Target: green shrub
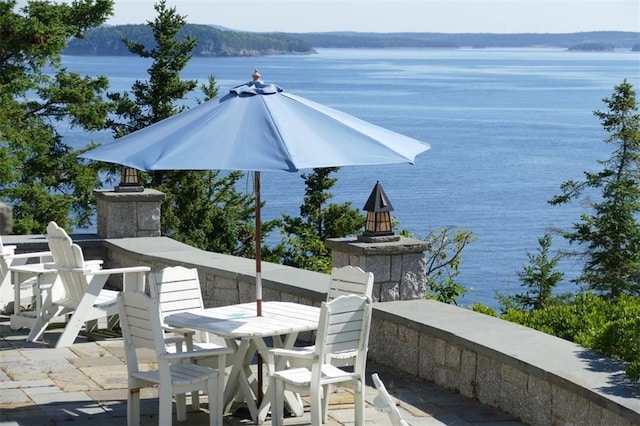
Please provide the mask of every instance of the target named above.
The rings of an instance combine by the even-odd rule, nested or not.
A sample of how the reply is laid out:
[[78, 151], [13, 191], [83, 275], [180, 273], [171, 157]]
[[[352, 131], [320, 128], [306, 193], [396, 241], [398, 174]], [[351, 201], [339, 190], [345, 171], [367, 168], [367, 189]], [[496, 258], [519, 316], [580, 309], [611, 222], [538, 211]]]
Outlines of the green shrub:
[[553, 306], [528, 312], [515, 309], [509, 309], [502, 314], [502, 319], [527, 326], [552, 335], [574, 342], [580, 345], [594, 350], [605, 356], [625, 361], [630, 363], [626, 373], [631, 379], [638, 380], [640, 376], [640, 298], [633, 296], [623, 295], [615, 299], [605, 299], [591, 292], [578, 294], [573, 300], [562, 305]]

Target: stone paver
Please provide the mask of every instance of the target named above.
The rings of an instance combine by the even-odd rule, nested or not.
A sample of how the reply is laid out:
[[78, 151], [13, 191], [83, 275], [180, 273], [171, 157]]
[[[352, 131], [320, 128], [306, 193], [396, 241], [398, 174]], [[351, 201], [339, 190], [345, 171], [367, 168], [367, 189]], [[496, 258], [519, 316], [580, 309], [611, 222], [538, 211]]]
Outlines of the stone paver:
[[[127, 379], [122, 340], [113, 337], [92, 341], [82, 334], [72, 347], [60, 349], [52, 348], [60, 331], [59, 327], [44, 334], [45, 342], [29, 343], [25, 341], [27, 331], [10, 331], [7, 317], [0, 316], [0, 426], [17, 426], [39, 424], [60, 425], [68, 423], [98, 425], [126, 425]], [[398, 407], [411, 426], [461, 425], [504, 426], [517, 426], [522, 424], [506, 414], [437, 386], [377, 365], [369, 365], [367, 373], [378, 373], [392, 395], [398, 399]], [[347, 388], [337, 388], [330, 398], [328, 426], [353, 426], [353, 392]], [[157, 390], [152, 388], [141, 390], [141, 425], [156, 425], [158, 409]], [[366, 425], [390, 425], [387, 413], [377, 411], [372, 403], [378, 393], [370, 382], [366, 390]], [[208, 425], [207, 399], [205, 395], [201, 399], [201, 412], [188, 412], [188, 425]], [[251, 424], [234, 405], [231, 411], [234, 415], [225, 415], [225, 425], [234, 426]], [[302, 418], [285, 418], [285, 425], [309, 425], [308, 407]], [[151, 363], [152, 354], [144, 354]]]

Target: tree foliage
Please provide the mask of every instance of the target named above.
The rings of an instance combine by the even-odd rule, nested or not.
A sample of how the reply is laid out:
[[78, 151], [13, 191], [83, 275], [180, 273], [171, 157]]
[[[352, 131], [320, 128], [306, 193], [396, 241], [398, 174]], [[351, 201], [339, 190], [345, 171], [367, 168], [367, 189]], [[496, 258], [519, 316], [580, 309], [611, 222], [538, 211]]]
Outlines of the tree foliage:
[[465, 295], [466, 288], [457, 282], [456, 278], [459, 274], [462, 261], [462, 253], [465, 247], [476, 238], [472, 231], [463, 228], [457, 229], [450, 227], [445, 227], [429, 232], [425, 239], [429, 244], [426, 255], [426, 288], [428, 297], [432, 298], [445, 303], [456, 304], [459, 297]]
[[634, 90], [626, 80], [615, 88], [611, 97], [602, 100], [609, 108], [605, 111], [595, 111], [609, 137], [604, 141], [614, 147], [612, 155], [609, 159], [599, 162], [604, 168], [598, 172], [586, 172], [584, 181], [567, 181], [561, 185], [562, 193], [551, 200], [551, 204], [562, 204], [581, 197], [586, 190], [599, 191], [600, 199], [596, 200], [584, 197], [592, 212], [581, 215], [581, 221], [573, 225], [572, 230], [564, 233], [564, 237], [571, 243], [576, 243], [580, 245], [585, 262], [582, 274], [576, 281], [586, 284], [588, 288], [602, 295], [613, 298], [625, 293], [636, 295], [640, 294], [640, 226], [637, 220], [640, 209], [640, 118]]
[[[255, 252], [251, 243], [254, 233], [252, 224], [253, 198], [236, 190], [235, 184], [244, 175], [239, 172], [223, 173], [219, 171], [158, 171], [142, 176], [144, 185], [160, 190], [166, 194], [161, 213], [161, 228], [163, 234], [201, 249], [239, 255], [251, 255]], [[183, 111], [186, 106], [178, 106], [178, 102], [197, 87], [197, 80], [181, 80], [180, 73], [192, 57], [192, 51], [197, 47], [197, 41], [189, 36], [180, 41], [177, 36], [185, 24], [185, 18], [177, 13], [176, 8], [167, 8], [165, 0], [161, 0], [154, 5], [157, 15], [154, 21], [148, 24], [152, 31], [154, 40], [151, 48], [142, 43], [127, 39], [123, 40], [129, 50], [140, 57], [152, 59], [152, 63], [148, 70], [150, 80], [134, 82], [131, 93], [109, 93], [109, 97], [114, 103], [117, 117], [123, 121], [110, 120], [110, 125], [117, 137], [133, 132]], [[209, 84], [201, 88], [207, 101], [217, 95], [215, 77], [209, 75]]]
[[0, 1], [0, 198], [13, 207], [15, 233], [26, 234], [44, 232], [48, 221], [55, 220], [64, 228], [88, 227], [93, 213], [92, 190], [99, 185], [98, 175], [93, 167], [81, 164], [76, 159], [78, 151], [66, 143], [56, 124], [60, 122], [87, 130], [105, 129], [108, 105], [103, 96], [108, 84], [106, 77], [92, 78], [69, 72], [61, 66], [61, 55], [70, 37], [81, 36], [86, 30], [102, 25], [112, 12], [112, 0], [86, 0], [57, 4], [40, 1], [30, 1], [19, 11], [16, 7], [16, 1]]
[[284, 214], [281, 219], [269, 225], [270, 228], [278, 228], [282, 238], [276, 247], [267, 250], [266, 259], [291, 266], [314, 271], [331, 272], [331, 252], [324, 244], [325, 238], [336, 238], [355, 234], [362, 230], [364, 223], [364, 216], [359, 210], [352, 208], [350, 202], [339, 205], [334, 203], [326, 204], [334, 196], [329, 192], [338, 179], [328, 177], [340, 168], [315, 168], [312, 173], [302, 175], [306, 187], [304, 201], [300, 208], [300, 217], [294, 217]]
[[[207, 25], [186, 24], [175, 36], [180, 41], [190, 38], [198, 42], [197, 48], [193, 50], [194, 56], [248, 56], [290, 53], [314, 53], [313, 48], [308, 42], [280, 33], [259, 33], [236, 31], [227, 31]], [[76, 55], [127, 55], [131, 54], [121, 39], [134, 39], [146, 46], [153, 47], [155, 42], [154, 36], [148, 25], [122, 25], [98, 28], [88, 32], [85, 37], [71, 40], [65, 53]]]
[[512, 308], [527, 311], [542, 309], [554, 303], [553, 291], [564, 277], [564, 273], [555, 269], [562, 256], [558, 254], [550, 258], [550, 251], [552, 240], [552, 236], [548, 233], [538, 239], [539, 247], [537, 254], [526, 253], [530, 263], [526, 265], [517, 274], [522, 286], [529, 289], [523, 293], [519, 293], [512, 296], [498, 294], [497, 298], [503, 309]]

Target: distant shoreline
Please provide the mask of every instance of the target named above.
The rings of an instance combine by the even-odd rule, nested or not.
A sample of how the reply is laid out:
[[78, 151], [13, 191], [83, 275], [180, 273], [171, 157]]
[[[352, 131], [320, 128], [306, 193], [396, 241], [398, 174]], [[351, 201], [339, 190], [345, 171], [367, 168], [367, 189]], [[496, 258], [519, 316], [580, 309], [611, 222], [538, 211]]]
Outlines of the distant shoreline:
[[[455, 49], [465, 47], [478, 48], [488, 48], [551, 47], [582, 51], [606, 51], [623, 50], [640, 51], [640, 32], [607, 31], [551, 34], [529, 33], [504, 34], [494, 33], [371, 33], [349, 32], [301, 33], [258, 33], [229, 30], [214, 26], [187, 24], [180, 33], [178, 38], [189, 36], [199, 40], [198, 47], [193, 51], [194, 56], [211, 57], [262, 56], [288, 54], [314, 54], [316, 48], [410, 48]], [[77, 56], [126, 56], [130, 55], [123, 43], [113, 42], [123, 37], [134, 40], [150, 47], [155, 43], [149, 25], [137, 25], [105, 26], [89, 31], [84, 38], [71, 40], [65, 54]]]

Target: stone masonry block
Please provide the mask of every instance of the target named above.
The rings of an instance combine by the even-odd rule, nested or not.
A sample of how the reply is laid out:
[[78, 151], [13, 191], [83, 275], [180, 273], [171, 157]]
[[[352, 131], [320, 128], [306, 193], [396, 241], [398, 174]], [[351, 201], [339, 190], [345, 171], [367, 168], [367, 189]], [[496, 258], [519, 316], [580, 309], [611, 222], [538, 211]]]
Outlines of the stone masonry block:
[[395, 256], [391, 256], [391, 261], [390, 280], [400, 282], [402, 278], [403, 270], [403, 263], [402, 256], [397, 255]]
[[365, 266], [363, 269], [368, 272], [373, 272], [375, 280], [381, 282], [390, 281], [391, 275], [390, 276], [391, 266], [391, 256], [387, 255], [382, 256], [375, 256], [367, 257]]
[[238, 294], [240, 299], [238, 303], [245, 303], [252, 302], [256, 300], [256, 293], [255, 284], [251, 284], [243, 282], [238, 282]]
[[[575, 417], [578, 413], [580, 406], [577, 395], [570, 392], [557, 386], [552, 386], [552, 424], [573, 424], [578, 425], [582, 423], [575, 423], [576, 419]], [[582, 409], [586, 412], [588, 407], [585, 405]]]
[[336, 250], [332, 250], [332, 266], [338, 268], [349, 265], [350, 263], [349, 264], [350, 257], [348, 253], [342, 252]]
[[528, 374], [523, 371], [506, 364], [503, 364], [501, 368], [501, 376], [503, 381], [523, 390], [526, 390], [528, 386]]
[[367, 270], [366, 259], [364, 256], [350, 255], [348, 265], [356, 266], [361, 268], [362, 269], [367, 272], [371, 271]]
[[499, 407], [505, 411], [512, 414], [519, 413], [526, 413], [530, 408], [527, 398], [526, 386], [520, 386], [502, 379], [500, 390], [500, 398]]
[[476, 353], [469, 350], [463, 349], [461, 357], [460, 378], [460, 393], [465, 396], [472, 398], [475, 398], [475, 393], [476, 381], [475, 377], [476, 373]]
[[418, 338], [419, 340], [419, 332], [413, 329], [408, 328], [402, 325], [398, 325], [398, 337], [401, 342], [406, 344], [412, 347], [417, 348], [419, 343]]
[[160, 204], [155, 202], [140, 202], [136, 203], [137, 211], [138, 229], [146, 231], [154, 231], [160, 229]]
[[238, 289], [238, 283], [239, 282], [234, 279], [227, 278], [219, 276], [215, 276], [214, 279], [215, 286], [219, 288], [230, 289]]
[[551, 423], [551, 405], [552, 401], [551, 394], [551, 385], [546, 381], [532, 375], [529, 375], [528, 382], [528, 389], [527, 397], [529, 404], [528, 417], [523, 417], [523, 421], [529, 424], [546, 425]]
[[263, 300], [266, 301], [272, 300], [277, 301], [281, 300], [281, 292], [268, 288], [263, 285]]
[[380, 282], [380, 295], [379, 300], [382, 302], [390, 301], [399, 300], [400, 296], [399, 284], [396, 282]]
[[418, 374], [420, 378], [433, 381], [435, 365], [435, 345], [436, 339], [430, 336], [420, 334], [418, 347], [419, 349], [419, 359]]
[[456, 372], [460, 372], [461, 360], [461, 354], [462, 352], [460, 347], [455, 345], [449, 344], [445, 344], [445, 366], [446, 368]]
[[402, 280], [400, 287], [400, 300], [406, 300], [423, 299], [425, 295], [426, 291], [425, 284], [425, 280], [420, 279], [418, 275], [412, 272], [406, 272]]
[[446, 366], [446, 346], [447, 344], [445, 340], [435, 338], [434, 350], [434, 365], [439, 368]]
[[381, 289], [382, 287], [380, 283], [374, 281], [372, 289], [372, 299], [374, 302], [378, 302], [382, 300], [382, 296]]
[[601, 421], [602, 426], [610, 425], [623, 426], [630, 426], [634, 424], [630, 421], [621, 417], [621, 416], [615, 414], [608, 410], [604, 410], [602, 414]]
[[213, 297], [210, 299], [204, 300], [205, 307], [215, 307], [236, 304], [240, 303], [238, 291], [237, 289], [225, 289], [214, 287], [213, 292]]
[[434, 370], [433, 379], [434, 383], [440, 386], [446, 387], [448, 382], [447, 374], [447, 370], [441, 367], [436, 367]]
[[280, 295], [279, 299], [272, 299], [275, 300], [280, 300], [286, 302], [299, 303], [303, 303], [298, 296], [288, 293], [284, 293], [276, 292]]
[[500, 376], [501, 366], [499, 362], [477, 353], [476, 389], [476, 396], [479, 402], [493, 406], [498, 406], [498, 402], [500, 398], [500, 386], [501, 378]]
[[[605, 425], [605, 423], [602, 423], [603, 413], [603, 408], [596, 404], [590, 402], [589, 404], [588, 411], [586, 417], [588, 420], [587, 426], [598, 426]], [[619, 423], [608, 423], [611, 424], [621, 424]]]
[[398, 343], [394, 346], [395, 354], [395, 367], [400, 369], [414, 376], [418, 376], [418, 370], [419, 352], [416, 346], [410, 345], [406, 343]]

